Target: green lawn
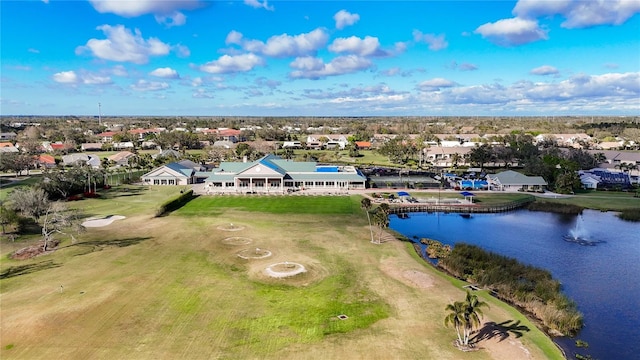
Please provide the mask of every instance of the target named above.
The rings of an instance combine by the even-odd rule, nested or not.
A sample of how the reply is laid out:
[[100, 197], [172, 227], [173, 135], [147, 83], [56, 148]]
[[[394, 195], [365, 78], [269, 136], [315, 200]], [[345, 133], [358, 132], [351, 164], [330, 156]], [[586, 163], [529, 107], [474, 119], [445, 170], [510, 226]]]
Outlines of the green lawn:
[[580, 193], [570, 197], [554, 199], [550, 198], [541, 199], [541, 201], [576, 205], [585, 208], [607, 211], [618, 211], [630, 209], [636, 209], [640, 208], [640, 198], [634, 197], [633, 193], [614, 192], [604, 191], [592, 191], [594, 192]]
[[[2, 304], [0, 355], [2, 359], [44, 358], [54, 352], [68, 359], [105, 358], [281, 359], [286, 358], [383, 358], [386, 353], [402, 359], [421, 358], [509, 359], [513, 358], [482, 350], [466, 355], [451, 346], [455, 330], [443, 326], [446, 303], [465, 297], [459, 282], [437, 272], [416, 257], [414, 250], [395, 240], [378, 246], [370, 243], [366, 215], [360, 210], [360, 196], [231, 196], [199, 197], [166, 217], [154, 218], [155, 208], [178, 193], [183, 187], [120, 186], [102, 193], [102, 198], [68, 203], [88, 216], [123, 215], [127, 217], [103, 228], [89, 228], [73, 243], [66, 239], [55, 253], [24, 261], [10, 260], [7, 256], [13, 247], [2, 246], [0, 293]], [[561, 359], [560, 353], [548, 339], [514, 309], [496, 302], [486, 313], [492, 322], [519, 321], [530, 330], [519, 339], [533, 359]], [[308, 271], [291, 279], [270, 279], [263, 271], [267, 265], [285, 261], [300, 262]], [[238, 257], [238, 251], [250, 251], [258, 247], [274, 253], [264, 260], [245, 260]], [[405, 279], [405, 275], [419, 273], [434, 283], [425, 289]], [[236, 236], [252, 239], [248, 246], [228, 245], [224, 240]], [[236, 232], [223, 231], [220, 226], [231, 223], [241, 226]], [[506, 341], [481, 346], [509, 346]], [[349, 317], [343, 321], [336, 317], [343, 313]]]
[[360, 211], [360, 196], [270, 196], [248, 195], [246, 196], [222, 196], [208, 197], [202, 196], [195, 199], [190, 202], [182, 208], [176, 211], [176, 215], [187, 216], [201, 216], [216, 215], [228, 209], [275, 214], [307, 214], [330, 215], [352, 215]]

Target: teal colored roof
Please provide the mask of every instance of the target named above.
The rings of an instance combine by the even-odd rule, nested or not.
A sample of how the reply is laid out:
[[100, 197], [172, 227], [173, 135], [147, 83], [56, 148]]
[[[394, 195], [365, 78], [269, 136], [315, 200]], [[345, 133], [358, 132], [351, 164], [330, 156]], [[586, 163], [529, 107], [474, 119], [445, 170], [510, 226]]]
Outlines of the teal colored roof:
[[366, 177], [358, 172], [317, 172], [317, 162], [297, 162], [283, 159], [274, 155], [267, 155], [258, 160], [250, 162], [222, 162], [218, 168], [212, 169], [206, 181], [213, 182], [232, 181], [236, 175], [258, 164], [265, 166], [273, 170], [289, 179], [296, 181], [313, 181], [317, 180], [340, 181], [366, 181]]
[[491, 179], [498, 182], [503, 185], [547, 185], [546, 181], [542, 177], [536, 176], [532, 177], [524, 175], [515, 171], [509, 170], [500, 173], [491, 175], [486, 175]]
[[271, 160], [276, 164], [288, 172], [316, 172], [316, 162], [298, 162], [287, 160], [280, 159], [278, 160]]
[[193, 175], [195, 172], [195, 170], [191, 168], [187, 167], [175, 162], [164, 165], [170, 169], [181, 173], [188, 177]]

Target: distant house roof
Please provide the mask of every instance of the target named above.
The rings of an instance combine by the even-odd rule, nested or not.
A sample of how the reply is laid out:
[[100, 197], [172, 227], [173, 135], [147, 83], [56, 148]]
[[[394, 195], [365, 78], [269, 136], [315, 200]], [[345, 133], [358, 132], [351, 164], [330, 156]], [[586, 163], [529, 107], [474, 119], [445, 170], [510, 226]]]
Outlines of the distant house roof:
[[111, 137], [115, 135], [121, 133], [119, 132], [112, 131], [108, 131], [96, 135], [96, 136], [101, 137]]
[[154, 158], [163, 158], [165, 157], [179, 159], [183, 156], [178, 151], [171, 149], [165, 149], [160, 152], [151, 156]]
[[43, 165], [54, 165], [56, 164], [55, 159], [52, 155], [44, 154], [42, 154], [38, 156], [38, 163], [42, 164]]
[[82, 144], [81, 145], [81, 149], [84, 150], [101, 150], [102, 148], [102, 143], [84, 143]]
[[133, 156], [135, 156], [136, 155], [128, 151], [122, 151], [124, 152], [120, 152], [108, 157], [109, 160], [112, 161], [119, 162], [127, 159]]
[[355, 144], [358, 148], [370, 148], [371, 146], [371, 142], [367, 141], [356, 141]]

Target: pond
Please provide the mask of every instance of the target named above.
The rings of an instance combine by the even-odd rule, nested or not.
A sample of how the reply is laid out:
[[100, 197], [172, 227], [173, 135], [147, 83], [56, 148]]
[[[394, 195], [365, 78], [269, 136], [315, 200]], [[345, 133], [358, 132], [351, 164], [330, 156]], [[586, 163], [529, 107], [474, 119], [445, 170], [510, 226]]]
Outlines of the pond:
[[576, 348], [575, 339], [563, 338], [553, 339], [566, 351], [568, 359], [575, 358], [575, 354], [589, 354], [595, 359], [636, 359], [640, 351], [640, 311], [638, 307], [640, 296], [640, 224], [620, 220], [615, 213], [586, 210], [582, 215], [574, 216], [521, 210], [498, 214], [474, 214], [466, 218], [457, 213], [413, 213], [402, 219], [394, 215], [390, 216], [390, 228], [415, 241], [421, 238], [431, 238], [451, 245], [461, 242], [477, 245], [489, 251], [515, 258], [524, 263], [549, 270], [563, 285], [563, 292], [577, 303], [579, 309], [584, 315], [585, 326], [576, 338], [588, 342], [589, 348]]

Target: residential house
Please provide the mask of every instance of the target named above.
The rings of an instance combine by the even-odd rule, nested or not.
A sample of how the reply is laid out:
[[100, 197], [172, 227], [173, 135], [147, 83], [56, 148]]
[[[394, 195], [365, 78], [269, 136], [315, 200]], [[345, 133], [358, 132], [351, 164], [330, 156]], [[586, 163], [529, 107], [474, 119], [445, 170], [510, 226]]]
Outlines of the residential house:
[[101, 160], [97, 155], [80, 153], [71, 154], [62, 156], [62, 164], [65, 166], [86, 165], [95, 168], [101, 168]]
[[467, 154], [471, 152], [472, 148], [458, 145], [454, 147], [434, 146], [432, 147], [423, 148], [424, 161], [431, 162], [434, 166], [441, 167], [450, 167], [456, 165], [463, 165], [467, 164], [466, 159]]
[[130, 149], [134, 149], [134, 143], [130, 141], [125, 141], [127, 142], [116, 142], [112, 144], [113, 149], [116, 150]]
[[108, 157], [107, 159], [110, 161], [115, 163], [115, 166], [128, 166], [129, 160], [129, 159], [138, 156], [128, 151], [123, 151]]
[[582, 186], [586, 189], [590, 189], [595, 190], [600, 182], [600, 178], [597, 175], [586, 173], [579, 175]]
[[348, 139], [351, 135], [345, 134], [315, 134], [307, 136], [307, 147], [309, 147], [309, 144], [314, 144], [321, 143], [322, 145], [322, 140], [326, 138], [328, 140], [323, 144], [325, 148], [330, 149], [337, 148], [344, 149], [349, 142]]
[[497, 174], [488, 174], [486, 177], [488, 182], [489, 190], [506, 191], [543, 191], [548, 184], [541, 176], [527, 176], [512, 170], [504, 171]]
[[[627, 189], [631, 188], [631, 178], [630, 174], [622, 171], [613, 171], [609, 169], [596, 168], [589, 170], [581, 170], [577, 173], [580, 176], [581, 182], [585, 188], [592, 188], [613, 189], [618, 188], [623, 189]], [[595, 183], [596, 187], [591, 187]]]
[[56, 163], [55, 159], [52, 155], [46, 154], [41, 154], [37, 156], [36, 165], [40, 168], [46, 168], [48, 169], [56, 167]]
[[81, 144], [81, 151], [98, 151], [102, 150], [102, 143], [85, 143]]
[[282, 148], [301, 149], [302, 147], [302, 143], [299, 141], [284, 141]]
[[551, 140], [558, 146], [563, 147], [582, 148], [584, 144], [589, 144], [593, 142], [592, 137], [584, 133], [576, 133], [572, 134], [541, 134], [535, 137], [534, 140], [536, 144]]
[[0, 144], [0, 153], [15, 153], [19, 152], [19, 149], [9, 142], [3, 142], [1, 143]]
[[109, 143], [113, 142], [113, 136], [117, 134], [120, 134], [120, 132], [111, 131], [107, 131], [96, 135], [100, 140], [103, 143]]
[[16, 139], [17, 135], [15, 132], [1, 132], [0, 135], [0, 141], [12, 141]]

